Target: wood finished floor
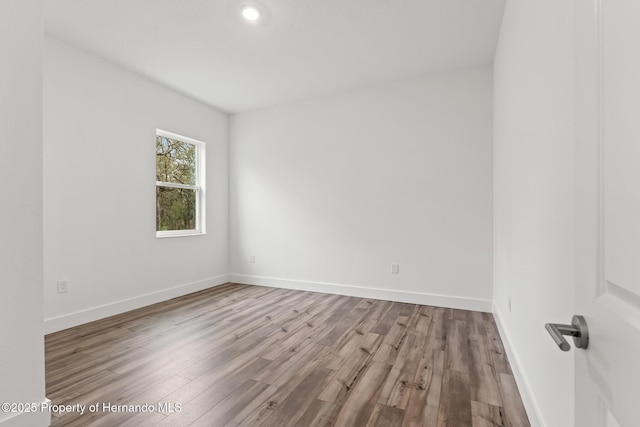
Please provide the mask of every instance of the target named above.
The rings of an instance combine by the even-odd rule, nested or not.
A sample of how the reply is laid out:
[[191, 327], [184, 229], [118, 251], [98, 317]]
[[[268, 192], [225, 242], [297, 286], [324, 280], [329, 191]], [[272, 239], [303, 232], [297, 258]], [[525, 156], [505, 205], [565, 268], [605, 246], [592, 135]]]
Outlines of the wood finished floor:
[[[484, 313], [316, 293], [234, 284], [228, 284], [46, 336], [46, 372], [47, 394], [54, 404], [99, 404], [99, 411], [80, 415], [77, 411], [53, 417], [53, 426], [327, 426], [529, 427], [529, 423], [491, 313]], [[155, 412], [103, 412], [103, 403], [114, 405], [154, 404]]]

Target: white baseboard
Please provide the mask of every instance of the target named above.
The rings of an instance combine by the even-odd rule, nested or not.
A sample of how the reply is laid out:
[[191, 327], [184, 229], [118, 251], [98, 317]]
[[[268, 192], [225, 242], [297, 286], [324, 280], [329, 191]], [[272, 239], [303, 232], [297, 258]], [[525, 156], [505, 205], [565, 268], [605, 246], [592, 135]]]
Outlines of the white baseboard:
[[45, 398], [39, 405], [36, 411], [11, 413], [9, 417], [2, 419], [0, 417], [0, 427], [46, 427], [51, 425], [51, 414], [47, 408], [49, 408], [51, 404], [50, 400]]
[[82, 324], [101, 319], [174, 298], [220, 285], [229, 282], [229, 276], [225, 274], [199, 281], [185, 284], [170, 288], [94, 307], [54, 317], [48, 318], [44, 320], [45, 328], [45, 334], [52, 333]]
[[296, 280], [259, 276], [236, 274], [230, 274], [228, 279], [232, 282], [246, 284], [317, 292], [367, 298], [435, 306], [476, 311], [491, 312], [492, 304], [490, 300], [475, 299], [433, 294], [365, 287], [350, 285]]
[[519, 391], [522, 398], [525, 409], [529, 418], [531, 427], [545, 427], [541, 413], [528, 381], [522, 369], [520, 361], [512, 347], [510, 338], [503, 324], [501, 316], [497, 306], [493, 303], [493, 312], [497, 327], [504, 347]]

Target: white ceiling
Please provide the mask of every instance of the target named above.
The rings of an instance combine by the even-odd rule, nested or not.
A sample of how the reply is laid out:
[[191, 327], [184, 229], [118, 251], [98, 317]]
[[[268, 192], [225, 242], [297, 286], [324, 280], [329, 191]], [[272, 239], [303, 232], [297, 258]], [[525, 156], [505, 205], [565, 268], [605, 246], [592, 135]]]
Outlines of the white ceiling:
[[[84, 0], [45, 0], [45, 28], [47, 33], [230, 113], [244, 111], [334, 92], [345, 91], [424, 75], [429, 73], [485, 65], [493, 61], [505, 0]], [[240, 16], [240, 8], [253, 3], [265, 12], [265, 17], [256, 25], [247, 24]]]

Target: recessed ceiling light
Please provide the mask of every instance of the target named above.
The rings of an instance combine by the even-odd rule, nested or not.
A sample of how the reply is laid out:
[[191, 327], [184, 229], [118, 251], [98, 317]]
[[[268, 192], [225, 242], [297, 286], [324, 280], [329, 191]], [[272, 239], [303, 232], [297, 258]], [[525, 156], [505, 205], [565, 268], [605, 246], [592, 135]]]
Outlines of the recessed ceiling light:
[[253, 6], [245, 6], [242, 10], [242, 15], [246, 20], [251, 21], [257, 21], [260, 17], [261, 15], [260, 10]]

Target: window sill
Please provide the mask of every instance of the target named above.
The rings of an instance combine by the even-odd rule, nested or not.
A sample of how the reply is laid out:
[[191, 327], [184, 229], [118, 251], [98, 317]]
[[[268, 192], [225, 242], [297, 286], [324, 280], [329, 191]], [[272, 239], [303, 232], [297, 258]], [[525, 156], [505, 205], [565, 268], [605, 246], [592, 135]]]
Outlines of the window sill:
[[203, 232], [195, 230], [190, 230], [186, 231], [164, 231], [156, 232], [156, 238], [169, 238], [176, 237], [197, 236], [201, 236], [206, 235], [206, 232]]

